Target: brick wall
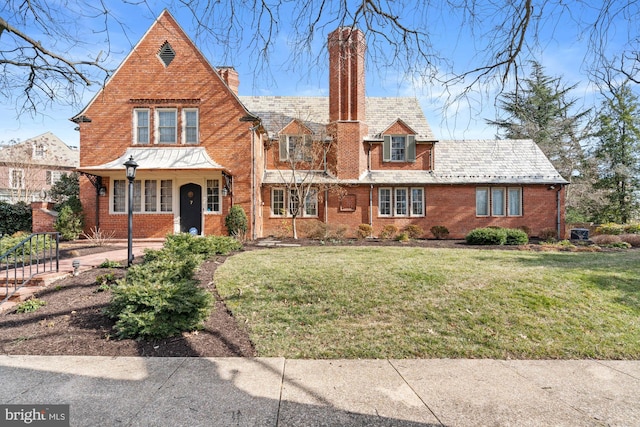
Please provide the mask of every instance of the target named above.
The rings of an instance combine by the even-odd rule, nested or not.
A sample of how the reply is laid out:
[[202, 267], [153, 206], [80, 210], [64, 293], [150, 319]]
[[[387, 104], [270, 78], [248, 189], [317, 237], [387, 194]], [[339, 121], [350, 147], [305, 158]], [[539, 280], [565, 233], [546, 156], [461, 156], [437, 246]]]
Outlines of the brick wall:
[[[251, 209], [251, 163], [252, 141], [249, 123], [239, 121], [247, 113], [217, 72], [213, 69], [171, 17], [165, 13], [140, 42], [135, 50], [120, 67], [106, 86], [95, 98], [83, 113], [92, 121], [80, 123], [80, 168], [106, 163], [122, 155], [133, 142], [133, 109], [137, 107], [150, 108], [150, 138], [153, 142], [154, 108], [170, 108], [198, 108], [200, 145], [204, 146], [212, 159], [226, 169], [233, 177], [233, 197], [224, 198], [223, 210], [228, 211], [228, 203], [240, 204], [248, 214]], [[170, 214], [135, 214], [134, 219], [134, 235], [141, 237], [157, 237], [173, 231], [174, 216]], [[120, 234], [124, 223], [126, 228], [126, 215], [108, 215], [109, 197], [100, 198], [100, 226]], [[95, 189], [86, 183], [81, 186], [81, 200], [86, 209], [95, 209]], [[166, 40], [177, 54], [169, 66], [165, 66], [156, 54]], [[220, 220], [205, 215], [205, 231], [217, 234], [226, 234], [226, 229], [220, 226]], [[158, 177], [159, 171], [154, 171], [156, 179], [173, 179], [176, 183], [181, 171], [166, 171], [166, 177]], [[141, 165], [135, 178], [145, 179], [145, 173], [151, 173]], [[178, 114], [177, 129], [181, 128], [182, 115]], [[179, 196], [178, 189], [174, 187], [174, 198]], [[159, 146], [152, 143], [146, 147], [153, 149]], [[177, 145], [162, 145], [162, 149]]]
[[[426, 213], [425, 217], [378, 217], [378, 187], [374, 187], [372, 192], [373, 210], [372, 224], [374, 231], [374, 236], [378, 236], [385, 225], [394, 224], [401, 230], [408, 225], [413, 224], [423, 228], [425, 238], [433, 238], [429, 228], [438, 225], [443, 225], [450, 231], [449, 238], [462, 239], [470, 231], [476, 228], [490, 226], [498, 226], [510, 228], [527, 227], [531, 232], [531, 236], [537, 236], [541, 230], [549, 228], [556, 229], [557, 214], [556, 205], [556, 190], [549, 190], [546, 185], [529, 185], [523, 187], [523, 216], [515, 217], [476, 217], [475, 185], [461, 186], [438, 185], [425, 187]], [[329, 192], [326, 222], [333, 227], [346, 227], [348, 237], [355, 237], [359, 224], [370, 224], [370, 186], [358, 186], [356, 187], [344, 187], [345, 193], [351, 200], [355, 200], [355, 209], [346, 211], [341, 207], [340, 196]], [[263, 210], [265, 235], [279, 235], [290, 229], [290, 218], [270, 217], [270, 193], [266, 188], [263, 192], [264, 203]], [[319, 221], [325, 222], [324, 203], [319, 203]], [[566, 235], [564, 228], [564, 212], [561, 212], [562, 236]], [[311, 222], [311, 219], [301, 219], [298, 223]], [[560, 189], [561, 203], [564, 196], [564, 189]]]
[[53, 204], [46, 202], [31, 202], [32, 216], [32, 233], [49, 232], [55, 232], [54, 225], [57, 218], [57, 213], [53, 209]]

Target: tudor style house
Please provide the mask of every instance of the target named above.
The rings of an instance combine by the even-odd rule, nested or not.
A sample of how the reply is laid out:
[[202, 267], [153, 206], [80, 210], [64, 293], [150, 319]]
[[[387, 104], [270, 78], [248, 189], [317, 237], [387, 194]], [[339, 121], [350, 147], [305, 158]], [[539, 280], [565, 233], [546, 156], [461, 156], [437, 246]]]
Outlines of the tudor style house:
[[163, 12], [93, 100], [72, 119], [80, 128], [81, 199], [87, 216], [86, 228], [97, 226], [124, 238], [127, 232], [128, 186], [123, 163], [132, 157], [139, 166], [133, 186], [134, 238], [162, 237], [169, 233], [226, 234], [224, 219], [232, 205], [242, 206], [249, 220], [249, 238], [257, 238], [280, 234], [292, 218], [299, 224], [342, 228], [347, 236], [354, 235], [361, 224], [370, 224], [375, 237], [389, 224], [401, 229], [411, 224], [421, 228], [429, 238], [431, 226], [446, 226], [452, 238], [460, 238], [474, 228], [487, 226], [524, 227], [534, 236], [548, 228], [564, 236], [564, 180], [532, 140], [440, 140], [433, 133], [416, 98], [367, 98], [365, 92], [365, 37], [359, 29], [340, 28], [329, 35], [329, 97], [238, 96], [239, 76], [233, 67], [213, 67], [167, 11]]
[[72, 173], [79, 165], [79, 155], [78, 150], [67, 145], [50, 131], [29, 139], [12, 145], [0, 146], [0, 201], [12, 203], [21, 202], [30, 203], [36, 201], [48, 201], [48, 192], [53, 184], [57, 182], [63, 173]]

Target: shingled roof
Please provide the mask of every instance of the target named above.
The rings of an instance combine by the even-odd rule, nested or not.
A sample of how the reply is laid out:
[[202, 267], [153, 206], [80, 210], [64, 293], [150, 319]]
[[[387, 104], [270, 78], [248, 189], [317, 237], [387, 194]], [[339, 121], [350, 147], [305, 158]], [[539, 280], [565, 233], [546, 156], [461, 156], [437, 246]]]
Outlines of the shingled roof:
[[[285, 126], [295, 119], [301, 120], [315, 133], [322, 133], [325, 125], [329, 123], [329, 97], [304, 97], [264, 96], [239, 96], [240, 100], [251, 113], [259, 117], [271, 137], [276, 137], [278, 132]], [[417, 99], [404, 97], [366, 97], [366, 121], [369, 127], [369, 139], [379, 139], [382, 132], [399, 119], [415, 131], [417, 140], [424, 141], [435, 141], [436, 139], [425, 117]]]

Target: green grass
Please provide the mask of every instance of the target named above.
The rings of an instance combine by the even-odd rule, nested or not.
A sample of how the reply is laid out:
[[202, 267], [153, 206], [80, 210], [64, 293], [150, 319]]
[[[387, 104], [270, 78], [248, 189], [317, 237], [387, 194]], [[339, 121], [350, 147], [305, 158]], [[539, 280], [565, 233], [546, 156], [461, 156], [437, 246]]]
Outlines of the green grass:
[[244, 252], [229, 258], [217, 271], [215, 277], [218, 290], [237, 319], [246, 325], [260, 356], [282, 356], [292, 358], [577, 358], [640, 359], [640, 252], [580, 253], [378, 247], [305, 247]]

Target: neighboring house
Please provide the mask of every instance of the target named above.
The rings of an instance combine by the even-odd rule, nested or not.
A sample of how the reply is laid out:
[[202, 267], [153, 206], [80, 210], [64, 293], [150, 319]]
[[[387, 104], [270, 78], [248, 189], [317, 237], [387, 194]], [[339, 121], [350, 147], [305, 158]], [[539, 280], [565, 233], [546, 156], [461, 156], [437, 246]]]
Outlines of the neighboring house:
[[155, 237], [192, 230], [199, 234], [226, 234], [224, 218], [232, 205], [240, 205], [248, 215], [251, 238], [280, 234], [294, 214], [298, 225], [318, 223], [344, 230], [354, 236], [360, 224], [370, 224], [377, 236], [385, 225], [394, 224], [399, 230], [412, 223], [427, 232], [433, 225], [447, 226], [451, 238], [460, 238], [474, 228], [488, 226], [526, 227], [533, 236], [550, 227], [564, 236], [564, 181], [534, 142], [527, 140], [455, 141], [438, 140], [430, 128], [416, 98], [370, 98], [365, 96], [364, 37], [361, 31], [341, 27], [329, 36], [329, 97], [238, 97], [238, 75], [232, 67], [213, 68], [168, 12], [164, 11], [88, 106], [72, 119], [80, 128], [81, 198], [85, 211], [96, 211], [95, 219], [87, 217], [87, 228], [97, 225], [123, 238], [127, 234], [128, 186], [123, 165], [131, 156], [139, 165], [133, 187], [134, 237]]
[[21, 202], [30, 203], [36, 201], [43, 201], [48, 200], [48, 192], [52, 185], [59, 180], [62, 173], [72, 173], [79, 165], [79, 153], [77, 149], [68, 146], [50, 131], [33, 138], [15, 144], [0, 146], [0, 200], [12, 203]]

